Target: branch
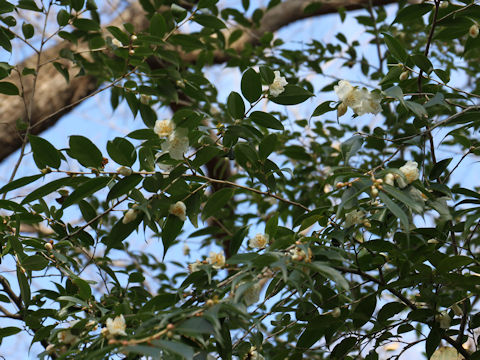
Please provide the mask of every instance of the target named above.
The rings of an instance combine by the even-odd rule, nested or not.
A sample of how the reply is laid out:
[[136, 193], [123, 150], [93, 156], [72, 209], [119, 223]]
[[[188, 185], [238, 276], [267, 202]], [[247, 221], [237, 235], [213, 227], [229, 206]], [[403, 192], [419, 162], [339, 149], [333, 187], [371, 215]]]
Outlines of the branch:
[[[59, 51], [66, 48], [76, 52], [89, 53], [88, 44], [80, 42], [77, 47], [66, 40], [51, 48], [41, 53], [41, 62], [42, 66], [37, 76], [37, 95], [33, 101], [30, 123], [32, 134], [39, 134], [56, 123], [61, 117], [69, 112], [78, 104], [99, 88], [101, 84], [92, 76], [76, 76], [78, 71], [69, 60], [58, 58]], [[368, 5], [369, 0], [325, 0], [320, 8], [311, 13], [305, 13], [304, 9], [312, 0], [289, 0], [267, 10], [262, 20], [260, 28], [244, 31], [244, 35], [232, 45], [233, 49], [238, 51], [242, 50], [247, 43], [254, 44], [265, 32], [274, 32], [296, 21], [311, 17], [333, 13], [342, 8], [348, 10], [361, 9]], [[0, 113], [2, 117], [0, 124], [0, 141], [3, 145], [0, 149], [0, 160], [4, 159], [13, 152], [21, 147], [23, 136], [17, 131], [16, 122], [20, 119], [27, 119], [25, 108], [22, 96], [8, 96], [0, 94]], [[135, 3], [127, 9], [109, 25], [120, 26], [124, 23], [131, 23], [140, 32], [149, 26], [148, 21], [139, 3]], [[22, 83], [20, 86], [20, 75], [23, 69], [35, 67], [36, 55], [18, 65], [16, 70], [6, 80], [14, 83], [23, 90], [23, 97], [28, 102], [32, 92], [34, 75], [21, 76]], [[63, 77], [53, 66], [53, 61], [59, 62], [68, 70], [71, 79], [68, 84]], [[195, 62], [198, 56], [198, 51], [182, 55], [184, 61]], [[216, 51], [215, 56], [215, 62], [220, 63], [229, 59], [223, 51]], [[372, 0], [372, 6], [381, 6], [397, 2], [392, 0]]]

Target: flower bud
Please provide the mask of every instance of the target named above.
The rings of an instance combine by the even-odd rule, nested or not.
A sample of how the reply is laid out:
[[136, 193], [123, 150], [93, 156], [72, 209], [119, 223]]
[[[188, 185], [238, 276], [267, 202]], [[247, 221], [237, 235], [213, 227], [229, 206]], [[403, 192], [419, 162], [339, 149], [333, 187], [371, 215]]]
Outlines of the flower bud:
[[151, 96], [143, 94], [140, 97], [140, 102], [145, 105], [146, 105], [150, 102], [151, 98]]
[[134, 34], [132, 35], [131, 36], [131, 40], [134, 41], [138, 39], [136, 35]]
[[449, 5], [449, 1], [445, 1], [447, 0], [443, 1], [440, 3], [440, 8], [447, 8]]
[[127, 224], [133, 221], [137, 218], [137, 211], [133, 209], [129, 209], [124, 215], [122, 222], [123, 224]]
[[117, 173], [123, 176], [128, 176], [132, 174], [132, 170], [129, 168], [125, 166], [122, 166], [117, 169]]
[[129, 51], [129, 55], [134, 55], [135, 53], [134, 49], [130, 49]]
[[346, 106], [343, 102], [338, 106], [337, 111], [337, 117], [339, 118], [344, 115], [347, 111], [347, 104]]
[[399, 77], [399, 80], [402, 81], [406, 80], [409, 76], [409, 72], [407, 71], [405, 71], [401, 73]]
[[457, 304], [454, 304], [450, 307], [451, 309], [457, 317], [458, 316], [463, 316], [463, 311], [461, 307]]
[[377, 197], [378, 195], [378, 189], [376, 187], [372, 186], [371, 189], [371, 194], [373, 198]]
[[469, 34], [472, 38], [476, 38], [478, 36], [479, 32], [479, 28], [477, 24], [473, 24], [470, 28], [469, 30]]
[[337, 308], [334, 308], [331, 312], [332, 317], [337, 318], [341, 315], [341, 309], [339, 307], [335, 307]]
[[52, 244], [48, 242], [47, 244], [46, 242], [44, 246], [47, 251], [51, 251], [53, 249], [53, 245]]
[[41, 173], [44, 175], [52, 172], [51, 168], [47, 167], [43, 169], [42, 168]]

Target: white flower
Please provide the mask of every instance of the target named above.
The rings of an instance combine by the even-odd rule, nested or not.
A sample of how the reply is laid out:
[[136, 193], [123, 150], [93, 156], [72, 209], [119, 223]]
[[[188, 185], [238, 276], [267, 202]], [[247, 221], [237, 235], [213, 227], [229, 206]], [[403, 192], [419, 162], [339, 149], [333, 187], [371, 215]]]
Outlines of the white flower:
[[183, 221], [186, 221], [186, 208], [185, 204], [181, 201], [179, 201], [174, 204], [171, 204], [169, 209], [169, 213], [179, 218]]
[[345, 215], [345, 227], [349, 227], [357, 224], [361, 224], [363, 223], [364, 215], [365, 215], [363, 211], [357, 210], [353, 210]]
[[129, 168], [125, 166], [122, 166], [117, 169], [117, 173], [123, 176], [128, 176], [132, 174], [132, 170]]
[[256, 248], [260, 249], [265, 248], [268, 243], [268, 236], [269, 235], [257, 233], [249, 242], [249, 246], [252, 248]]
[[[414, 161], [407, 161], [407, 163], [398, 169], [402, 172], [406, 179], [408, 184], [409, 184], [418, 179], [419, 178], [419, 174], [418, 163]], [[400, 186], [403, 187], [405, 186]]]
[[305, 252], [305, 251], [298, 247], [295, 247], [289, 251], [291, 255], [292, 260], [297, 261], [302, 261], [309, 262], [311, 261], [312, 253], [310, 249], [308, 249], [308, 256]]
[[254, 304], [258, 302], [262, 288], [262, 283], [258, 283], [251, 286], [243, 292], [242, 297], [243, 300], [246, 306], [249, 306]]
[[271, 96], [276, 97], [282, 93], [283, 93], [285, 89], [284, 88], [288, 83], [285, 78], [285, 77], [280, 76], [280, 72], [278, 71], [274, 71], [274, 75], [275, 75], [273, 83], [269, 85], [269, 91]]
[[170, 136], [173, 132], [175, 128], [175, 126], [172, 120], [166, 119], [168, 120], [158, 120], [155, 122], [154, 131], [159, 137], [166, 137]]
[[123, 224], [127, 224], [133, 221], [137, 218], [137, 210], [133, 209], [129, 209], [124, 215], [122, 222]]
[[112, 44], [118, 47], [123, 47], [122, 41], [121, 43], [118, 39], [114, 38], [112, 40]]
[[188, 269], [190, 273], [193, 273], [199, 271], [202, 264], [203, 263], [198, 260], [195, 261], [195, 262], [188, 265]]
[[212, 264], [213, 268], [218, 269], [222, 268], [225, 264], [225, 257], [223, 253], [223, 252], [216, 253], [214, 252], [210, 252], [208, 259], [207, 259], [210, 264]]
[[244, 360], [248, 359], [249, 360], [264, 360], [264, 357], [260, 354], [258, 352], [255, 347], [251, 347], [249, 351], [245, 356], [243, 359]]
[[394, 181], [395, 177], [394, 174], [390, 173], [387, 173], [384, 178], [384, 182], [389, 185], [392, 186], [394, 186]]
[[183, 247], [183, 253], [185, 256], [189, 256], [190, 254], [190, 249], [188, 245], [186, 244], [184, 244]]
[[75, 344], [79, 340], [77, 336], [73, 335], [69, 329], [67, 329], [59, 332], [57, 336], [59, 341], [60, 342], [67, 345], [71, 345]]
[[435, 316], [435, 321], [439, 323], [440, 328], [444, 329], [448, 329], [450, 327], [451, 319], [447, 312], [445, 311], [443, 311], [436, 315]]
[[[341, 80], [334, 88], [335, 92], [342, 104], [351, 108], [358, 116], [368, 113], [377, 114], [381, 111], [381, 107], [380, 103], [381, 97], [379, 94], [371, 92], [364, 88], [362, 89], [358, 89], [354, 87], [346, 80]], [[346, 111], [345, 107], [339, 107], [338, 114], [339, 117], [343, 115]]]
[[162, 143], [161, 148], [163, 152], [169, 152], [171, 158], [177, 160], [183, 160], [184, 153], [188, 150], [189, 145], [189, 141], [187, 136], [188, 132], [187, 129], [182, 128], [178, 128], [172, 133], [168, 137], [166, 141]]
[[110, 336], [119, 335], [125, 336], [127, 335], [125, 331], [126, 327], [125, 319], [124, 319], [123, 315], [119, 315], [113, 319], [109, 318], [106, 321], [106, 327]]

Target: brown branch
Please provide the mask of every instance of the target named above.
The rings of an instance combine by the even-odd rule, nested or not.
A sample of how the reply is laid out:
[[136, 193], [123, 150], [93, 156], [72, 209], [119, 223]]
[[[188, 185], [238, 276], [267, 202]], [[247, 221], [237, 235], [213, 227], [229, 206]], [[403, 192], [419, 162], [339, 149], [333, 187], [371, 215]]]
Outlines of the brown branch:
[[[42, 66], [37, 76], [37, 95], [33, 104], [26, 104], [32, 107], [32, 115], [30, 120], [31, 134], [38, 134], [55, 124], [61, 117], [73, 109], [72, 104], [78, 104], [98, 89], [100, 85], [94, 76], [76, 76], [78, 71], [70, 61], [57, 57], [61, 49], [68, 49], [74, 52], [89, 52], [88, 44], [80, 41], [77, 47], [66, 40], [51, 48], [42, 52], [41, 57]], [[365, 7], [369, 0], [326, 0], [319, 9], [312, 13], [305, 13], [304, 9], [312, 0], [288, 0], [265, 12], [260, 28], [249, 30], [244, 29], [244, 35], [232, 45], [232, 49], [239, 51], [248, 43], [255, 43], [265, 32], [274, 32], [296, 21], [311, 17], [334, 13], [340, 8], [351, 10], [359, 9]], [[19, 138], [15, 123], [20, 119], [27, 119], [24, 103], [22, 97], [29, 99], [32, 92], [34, 76], [30, 75], [21, 77], [22, 86], [20, 83], [20, 75], [23, 69], [35, 67], [36, 55], [17, 65], [17, 71], [13, 72], [6, 80], [14, 83], [24, 90], [22, 96], [7, 96], [0, 93], [0, 141], [3, 145], [0, 149], [0, 160], [4, 159], [13, 152], [21, 147], [23, 137]], [[127, 9], [109, 25], [120, 26], [124, 23], [131, 23], [138, 32], [147, 28], [149, 24], [139, 3], [135, 3]], [[53, 66], [52, 60], [57, 61], [67, 68], [71, 79], [68, 84], [63, 77]], [[216, 51], [215, 56], [215, 62], [225, 62], [228, 58], [223, 51]], [[198, 58], [198, 52], [183, 54], [183, 60], [193, 62]], [[374, 0], [371, 5], [380, 6], [397, 2], [392, 0]]]

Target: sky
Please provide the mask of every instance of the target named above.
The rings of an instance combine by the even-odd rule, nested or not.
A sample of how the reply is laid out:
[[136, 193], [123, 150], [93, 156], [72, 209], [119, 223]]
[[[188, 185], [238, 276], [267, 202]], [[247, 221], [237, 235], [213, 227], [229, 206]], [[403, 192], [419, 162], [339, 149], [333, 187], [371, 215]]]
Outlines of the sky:
[[[124, 103], [113, 112], [110, 107], [108, 91], [85, 101], [41, 135], [59, 149], [68, 147], [68, 135], [82, 135], [88, 137], [99, 147], [103, 154], [107, 154], [105, 144], [115, 136], [123, 136], [135, 129], [143, 127], [143, 123], [139, 117], [133, 119], [130, 111]], [[276, 36], [283, 39], [289, 48], [300, 48], [312, 39], [321, 40], [331, 40], [338, 31], [342, 31], [350, 42], [356, 36], [360, 42], [367, 44], [367, 36], [350, 13], [345, 22], [341, 22], [339, 16], [335, 14], [309, 19], [295, 23], [279, 31]], [[43, 349], [36, 343], [28, 354], [29, 339], [25, 336], [6, 338], [0, 346], [0, 355], [9, 360], [24, 359], [36, 359], [36, 354]], [[232, 90], [238, 91], [241, 75], [238, 71], [225, 68], [221, 65], [212, 67], [207, 73], [207, 77], [221, 90], [219, 97], [225, 99]], [[309, 118], [312, 111], [317, 105], [326, 100], [336, 100], [335, 96], [328, 98], [329, 94], [321, 93], [315, 98], [289, 111], [291, 118]], [[144, 251], [151, 251], [160, 257], [161, 245], [156, 239], [145, 238], [144, 233], [130, 237], [133, 248]], [[361, 80], [361, 77], [344, 69], [339, 69], [338, 63], [331, 62], [322, 68], [327, 75], [354, 80]], [[7, 179], [19, 155], [17, 151], [0, 164], [0, 187]], [[37, 172], [37, 170], [30, 153], [23, 160], [17, 178]], [[186, 262], [194, 262], [195, 257], [186, 258], [182, 252], [183, 241], [179, 246], [173, 247], [167, 255], [166, 260], [182, 259]], [[30, 53], [22, 46], [13, 57], [5, 59], [5, 55], [0, 49], [0, 61], [8, 61], [13, 64]], [[317, 89], [332, 81], [332, 77], [319, 77], [305, 72], [304, 76], [312, 80]], [[366, 46], [365, 56], [376, 65], [378, 61], [374, 49]], [[357, 121], [373, 126], [381, 121], [379, 118], [364, 116]], [[412, 348], [405, 358], [413, 359], [420, 358], [418, 349]], [[197, 239], [189, 239], [188, 243], [194, 253], [199, 244]], [[11, 261], [7, 260], [0, 264], [0, 273], [11, 267]], [[187, 226], [181, 238], [186, 240], [188, 234], [195, 230], [192, 226]], [[169, 110], [161, 110], [157, 113], [159, 119], [169, 116]], [[52, 286], [38, 279], [33, 286], [39, 287]], [[69, 215], [74, 221], [79, 215], [72, 207]], [[238, 1], [229, 0], [219, 2], [227, 5], [239, 4]], [[115, 171], [115, 164], [108, 164], [105, 171]], [[252, 227], [250, 236], [264, 229]], [[390, 13], [394, 11], [394, 6], [389, 6]], [[79, 170], [72, 163], [72, 170]], [[256, 3], [265, 4], [265, 0]], [[253, 8], [256, 1], [251, 1]], [[188, 25], [184, 31], [189, 30]], [[106, 2], [105, 6], [111, 3]]]

